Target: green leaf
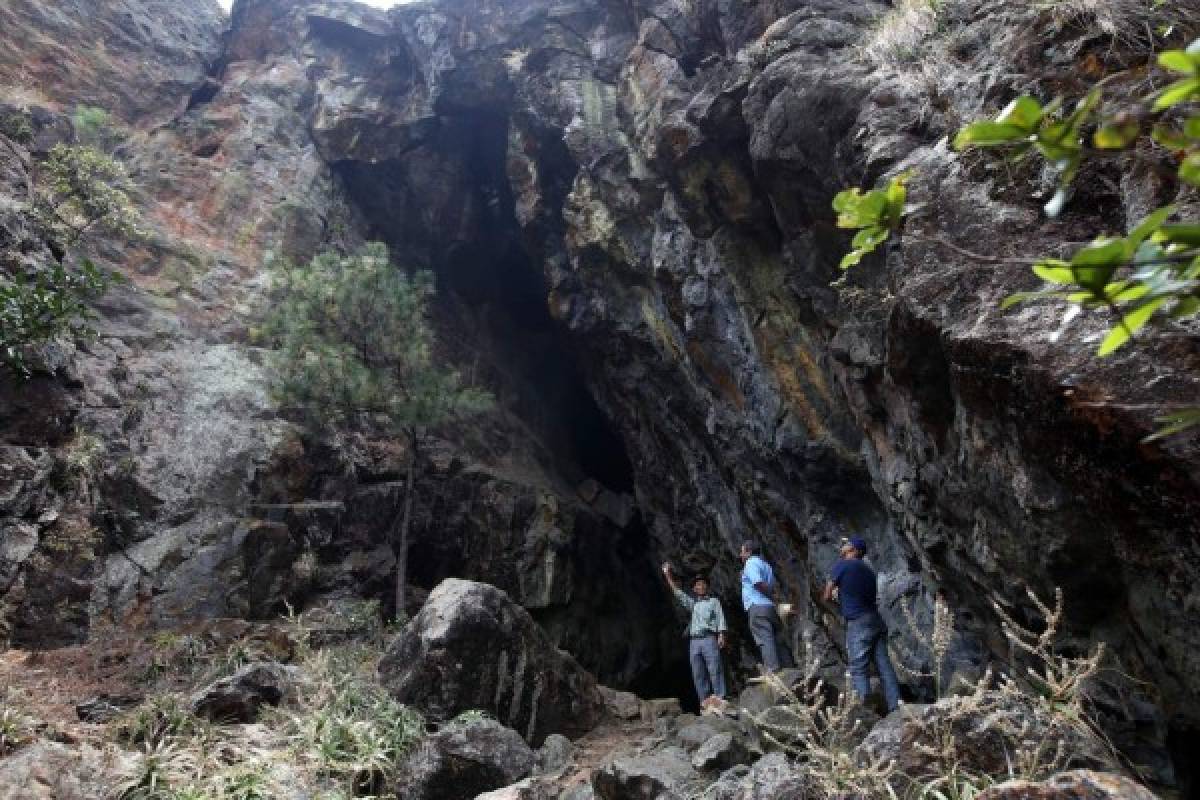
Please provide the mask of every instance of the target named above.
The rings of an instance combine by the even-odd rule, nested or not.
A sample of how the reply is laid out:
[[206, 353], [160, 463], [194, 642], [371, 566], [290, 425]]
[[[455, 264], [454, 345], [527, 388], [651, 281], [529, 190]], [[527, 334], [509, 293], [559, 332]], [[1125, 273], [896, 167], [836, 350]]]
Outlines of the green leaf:
[[1073, 266], [1114, 266], [1124, 261], [1127, 257], [1125, 240], [1107, 237], [1102, 237], [1078, 250], [1072, 257], [1069, 263]]
[[1116, 292], [1111, 294], [1106, 292], [1109, 300], [1114, 304], [1119, 305], [1130, 302], [1144, 296], [1150, 291], [1149, 287], [1143, 284], [1136, 284], [1127, 288], [1123, 288]]
[[1112, 328], [1099, 347], [1097, 355], [1103, 357], [1111, 354], [1129, 341], [1130, 337], [1147, 323], [1155, 311], [1166, 302], [1167, 297], [1157, 297], [1147, 301], [1129, 313], [1124, 315], [1119, 323]]
[[889, 230], [898, 230], [902, 222], [905, 212], [905, 206], [907, 199], [907, 189], [905, 183], [912, 173], [906, 173], [892, 179], [885, 192], [887, 202], [885, 214]]
[[1031, 96], [1025, 95], [1013, 100], [997, 117], [996, 122], [1013, 126], [1027, 133], [1031, 133], [1037, 126], [1043, 117], [1044, 112], [1039, 102]]
[[1188, 408], [1159, 417], [1156, 422], [1164, 426], [1154, 433], [1141, 441], [1146, 443], [1164, 438], [1181, 432], [1200, 424], [1200, 408]]
[[1017, 143], [1028, 137], [1029, 133], [1018, 126], [988, 121], [982, 121], [967, 125], [959, 131], [955, 138], [953, 145], [955, 149], [962, 150], [974, 146], [980, 146], [985, 147]]
[[862, 250], [852, 250], [843, 256], [839, 264], [840, 269], [845, 270], [860, 263], [866, 252]]
[[1200, 224], [1189, 223], [1189, 224], [1163, 224], [1154, 235], [1155, 241], [1164, 241], [1189, 247], [1200, 247]]
[[1175, 211], [1174, 206], [1166, 206], [1150, 213], [1131, 231], [1127, 239], [1131, 246], [1125, 257], [1130, 259], [1140, 246], [1149, 236], [1162, 227], [1165, 222]]
[[1153, 105], [1153, 110], [1157, 112], [1162, 111], [1189, 100], [1195, 95], [1200, 94], [1200, 78], [1188, 78], [1173, 83], [1160, 92]]
[[1183, 131], [1186, 137], [1190, 139], [1200, 141], [1200, 113], [1189, 117], [1183, 122]]
[[1063, 293], [1059, 291], [1050, 290], [1046, 291], [1040, 291], [1018, 292], [1008, 296], [1001, 302], [1000, 307], [1003, 310], [1007, 310], [1018, 304], [1029, 301], [1054, 297], [1062, 297]]
[[1200, 223], [1170, 223], [1162, 225], [1154, 235], [1154, 240], [1170, 242], [1174, 245], [1183, 245], [1189, 247], [1200, 247]]
[[1195, 315], [1200, 309], [1200, 298], [1193, 296], [1189, 296], [1181, 299], [1170, 312], [1170, 316], [1174, 319], [1181, 319]]
[[838, 192], [835, 196], [832, 202], [833, 209], [838, 212], [849, 212], [857, 208], [862, 198], [862, 191], [858, 188], [851, 188]]
[[1163, 67], [1172, 71], [1189, 75], [1197, 75], [1197, 66], [1191, 57], [1183, 51], [1179, 50], [1171, 50], [1159, 54], [1158, 59], [1158, 64]]
[[1191, 142], [1187, 137], [1176, 130], [1166, 125], [1157, 125], [1152, 129], [1151, 138], [1161, 146], [1170, 150], [1186, 150], [1191, 146]]
[[889, 234], [888, 230], [878, 227], [871, 227], [861, 229], [854, 237], [852, 241], [852, 246], [857, 249], [869, 252], [873, 250], [888, 238]]
[[1074, 277], [1069, 263], [1054, 259], [1037, 263], [1032, 268], [1033, 272], [1047, 282], [1065, 285], [1070, 285], [1074, 283]]
[[1189, 154], [1181, 164], [1178, 172], [1180, 179], [1193, 186], [1200, 187], [1200, 150]]
[[1125, 148], [1136, 139], [1140, 131], [1140, 126], [1137, 120], [1133, 118], [1118, 118], [1102, 124], [1096, 131], [1093, 137], [1093, 143], [1097, 148], [1110, 150]]

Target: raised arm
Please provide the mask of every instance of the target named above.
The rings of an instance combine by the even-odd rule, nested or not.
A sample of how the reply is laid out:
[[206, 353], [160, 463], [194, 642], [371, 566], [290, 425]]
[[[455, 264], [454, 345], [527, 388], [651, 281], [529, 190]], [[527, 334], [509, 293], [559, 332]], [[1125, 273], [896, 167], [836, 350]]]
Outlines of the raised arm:
[[669, 562], [665, 562], [662, 566], [662, 573], [676, 599], [686, 610], [691, 611], [695, 604], [695, 600], [681, 590], [676, 580]]

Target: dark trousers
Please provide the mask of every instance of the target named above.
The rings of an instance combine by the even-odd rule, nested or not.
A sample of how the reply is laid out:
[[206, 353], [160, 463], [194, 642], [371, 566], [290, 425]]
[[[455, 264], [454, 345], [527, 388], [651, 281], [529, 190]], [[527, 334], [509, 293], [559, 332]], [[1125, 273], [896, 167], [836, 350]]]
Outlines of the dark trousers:
[[700, 637], [689, 640], [689, 657], [693, 679], [698, 698], [701, 703], [712, 694], [724, 699], [726, 690], [717, 636]]
[[762, 662], [768, 671], [775, 672], [783, 668], [790, 668], [796, 666], [790, 648], [783, 639], [782, 623], [773, 605], [754, 605], [747, 609], [749, 628], [762, 656]]
[[864, 700], [870, 692], [869, 666], [873, 662], [878, 672], [888, 711], [897, 709], [900, 699], [898, 681], [888, 653], [888, 628], [878, 613], [872, 611], [848, 621], [846, 634], [849, 659], [849, 667], [855, 691]]

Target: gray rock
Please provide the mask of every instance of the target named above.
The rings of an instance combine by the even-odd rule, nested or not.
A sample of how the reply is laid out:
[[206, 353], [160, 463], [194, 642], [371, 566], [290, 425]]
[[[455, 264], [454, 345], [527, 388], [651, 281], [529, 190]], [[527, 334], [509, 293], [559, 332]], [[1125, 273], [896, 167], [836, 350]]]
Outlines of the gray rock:
[[711, 737], [695, 750], [692, 757], [692, 767], [702, 771], [723, 771], [738, 765], [748, 764], [754, 756], [733, 733], [725, 732]]
[[559, 795], [558, 800], [595, 800], [596, 796], [595, 792], [590, 784], [581, 784], [567, 790]]
[[1144, 787], [1123, 776], [1084, 770], [1076, 770], [1058, 774], [1042, 782], [1019, 780], [1009, 781], [987, 789], [977, 795], [978, 800], [1154, 800], [1155, 795]]
[[701, 777], [693, 768], [685, 751], [675, 747], [670, 747], [641, 756], [618, 757], [606, 764], [593, 776], [592, 787], [598, 800], [677, 800], [687, 795], [688, 791], [700, 781]]
[[674, 738], [688, 751], [694, 750], [720, 732], [720, 727], [705, 720], [701, 720], [682, 727], [676, 732]]
[[[751, 685], [742, 691], [737, 700], [737, 706], [753, 713], [759, 713], [770, 707], [778, 704], [784, 700], [783, 695], [769, 684], [764, 682]], [[790, 688], [803, 679], [803, 671], [796, 669], [784, 669], [779, 672], [777, 676], [784, 684]]]
[[299, 668], [268, 662], [249, 664], [238, 669], [233, 675], [216, 681], [194, 693], [190, 701], [191, 711], [197, 715], [219, 722], [247, 723], [255, 721], [262, 706], [278, 706], [294, 695], [300, 676]]
[[642, 700], [631, 692], [617, 690], [601, 685], [600, 690], [609, 713], [619, 719], [630, 720], [638, 719], [642, 713]]
[[593, 678], [568, 655], [557, 649], [524, 609], [515, 604], [503, 591], [484, 584], [449, 578], [433, 591], [418, 616], [392, 641], [378, 667], [382, 683], [400, 702], [417, 707], [434, 719], [446, 719], [468, 709], [484, 709], [520, 731], [531, 743], [540, 744], [551, 732], [579, 736], [592, 728], [603, 715], [603, 703]]
[[531, 779], [527, 779], [516, 784], [487, 792], [477, 795], [473, 800], [557, 800], [557, 793], [553, 787]]
[[668, 719], [681, 716], [682, 710], [678, 698], [654, 698], [642, 701], [641, 710], [643, 720], [653, 723], [661, 719]]
[[75, 709], [78, 717], [81, 721], [95, 723], [108, 723], [125, 711], [139, 704], [145, 697], [140, 694], [132, 694], [118, 695], [100, 694], [76, 705]]
[[518, 733], [494, 720], [479, 720], [462, 724], [452, 724], [426, 737], [401, 765], [395, 789], [397, 796], [410, 800], [461, 800], [510, 785], [527, 776], [534, 767], [535, 755]]
[[802, 768], [792, 762], [781, 753], [772, 753], [760, 759], [749, 768], [738, 766], [727, 771], [709, 788], [707, 796], [713, 800], [794, 800], [810, 796], [810, 790]]
[[0, 759], [0, 800], [101, 800], [109, 795], [106, 790], [128, 758], [119, 751], [111, 756], [88, 745], [71, 747], [49, 741], [37, 741]]
[[536, 756], [537, 769], [539, 773], [551, 773], [562, 769], [570, 763], [573, 757], [574, 746], [570, 740], [560, 734], [549, 734], [537, 751]]

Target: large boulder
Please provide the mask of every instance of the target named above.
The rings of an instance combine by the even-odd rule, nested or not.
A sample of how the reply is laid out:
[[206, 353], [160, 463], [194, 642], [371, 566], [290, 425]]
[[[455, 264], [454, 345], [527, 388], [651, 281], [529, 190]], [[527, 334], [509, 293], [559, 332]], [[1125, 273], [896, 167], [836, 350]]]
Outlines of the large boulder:
[[490, 585], [449, 578], [433, 590], [422, 610], [391, 643], [378, 668], [381, 682], [399, 702], [418, 708], [432, 719], [447, 719], [464, 710], [483, 709], [522, 733], [527, 740], [537, 746], [552, 732], [576, 737], [592, 729], [604, 713], [604, 703], [593, 677], [570, 656], [558, 650], [530, 616], [504, 592]]
[[982, 792], [976, 800], [1154, 800], [1155, 795], [1143, 787], [1122, 776], [1086, 770], [1077, 770], [1058, 774], [1043, 782], [1033, 782], [1021, 780], [1009, 781]]
[[410, 800], [461, 800], [510, 785], [528, 776], [535, 765], [535, 754], [518, 733], [494, 720], [485, 719], [462, 723], [454, 723], [425, 738], [401, 767], [396, 788], [396, 796]]

